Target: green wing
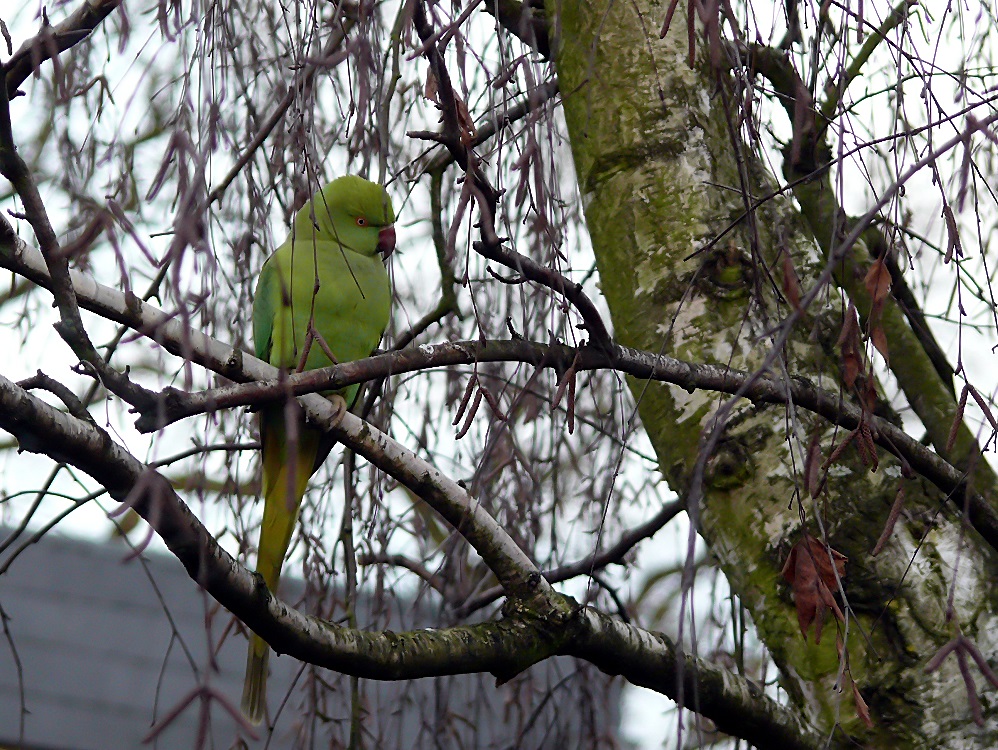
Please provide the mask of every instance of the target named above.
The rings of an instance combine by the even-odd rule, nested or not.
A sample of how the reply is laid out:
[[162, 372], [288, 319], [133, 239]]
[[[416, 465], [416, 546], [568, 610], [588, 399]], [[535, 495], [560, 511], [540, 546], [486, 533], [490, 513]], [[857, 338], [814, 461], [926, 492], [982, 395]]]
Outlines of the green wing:
[[253, 307], [253, 330], [255, 354], [259, 359], [269, 362], [272, 348], [274, 323], [278, 306], [281, 302], [281, 287], [277, 267], [273, 254], [265, 263], [258, 278]]

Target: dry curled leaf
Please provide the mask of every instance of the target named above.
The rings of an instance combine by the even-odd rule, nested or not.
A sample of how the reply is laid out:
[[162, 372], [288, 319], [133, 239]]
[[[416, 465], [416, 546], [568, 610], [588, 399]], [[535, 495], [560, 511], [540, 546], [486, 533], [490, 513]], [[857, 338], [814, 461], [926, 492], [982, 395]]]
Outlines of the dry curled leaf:
[[782, 284], [782, 288], [784, 295], [794, 310], [801, 313], [801, 289], [799, 280], [790, 254], [784, 250], [782, 254], [783, 277]]
[[958, 228], [952, 208], [947, 203], [943, 208], [942, 214], [947, 228], [947, 249], [944, 258], [944, 263], [947, 264], [951, 262], [955, 253], [957, 257], [963, 257], [964, 254]]
[[845, 314], [843, 324], [837, 344], [840, 349], [842, 357], [842, 377], [847, 388], [851, 389], [855, 383], [861, 369], [862, 358], [861, 353], [860, 330], [856, 310], [851, 302]]
[[435, 104], [439, 104], [438, 93], [438, 87], [436, 78], [431, 69], [428, 69], [423, 94], [427, 100]]
[[873, 722], [869, 712], [869, 708], [862, 696], [854, 680], [852, 680], [852, 693], [857, 715], [869, 729], [873, 727]]
[[864, 279], [864, 284], [873, 301], [875, 306], [884, 301], [889, 293], [891, 286], [891, 277], [883, 258], [878, 258], [870, 267]]
[[888, 344], [886, 334], [879, 320], [871, 324], [870, 335], [871, 340], [875, 347], [885, 359], [888, 359], [889, 353]]
[[809, 494], [813, 498], [817, 498], [821, 488], [820, 478], [821, 460], [820, 431], [816, 430], [812, 435], [808, 448], [805, 460], [804, 469], [804, 477], [805, 487]]
[[463, 100], [455, 96], [458, 124], [460, 128], [462, 142], [466, 147], [470, 147], [474, 139], [477, 135], [477, 130], [466, 104]]
[[890, 291], [892, 281], [886, 264], [882, 258], [878, 258], [870, 267], [864, 279], [864, 285], [872, 300], [871, 308], [868, 320], [870, 338], [878, 351], [886, 358], [888, 357], [888, 347], [887, 338], [881, 322], [881, 315], [884, 303]]
[[826, 611], [830, 609], [841, 621], [844, 617], [832, 593], [838, 586], [837, 579], [845, 575], [847, 557], [806, 533], [801, 540], [793, 547], [781, 571], [782, 576], [791, 586], [801, 632], [806, 641], [811, 624], [815, 622], [815, 643], [819, 644]]

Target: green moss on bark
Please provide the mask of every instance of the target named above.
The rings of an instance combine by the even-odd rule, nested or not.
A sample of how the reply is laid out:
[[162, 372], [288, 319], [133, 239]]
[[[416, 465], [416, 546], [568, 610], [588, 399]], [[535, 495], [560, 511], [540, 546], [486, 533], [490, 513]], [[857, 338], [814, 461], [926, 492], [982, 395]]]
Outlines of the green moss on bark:
[[[549, 5], [557, 30], [556, 60], [570, 137], [590, 234], [617, 339], [624, 345], [753, 371], [768, 351], [767, 332], [789, 311], [779, 292], [780, 252], [789, 252], [805, 289], [813, 280], [822, 260], [788, 201], [773, 200], [737, 226], [710, 252], [696, 252], [745, 211], [738, 185], [754, 196], [770, 193], [771, 179], [749, 156], [735, 161], [716, 79], [705, 67], [689, 68], [685, 30], [680, 22], [664, 40], [656, 35], [667, 4], [645, 0], [626, 4], [607, 1]], [[885, 459], [874, 475], [851, 449], [832, 469], [827, 492], [816, 501], [798, 497], [802, 456], [792, 456], [787, 431], [799, 452], [815, 427], [803, 414], [739, 403], [707, 468], [700, 530], [781, 669], [786, 690], [812, 721], [824, 729], [843, 725], [855, 741], [879, 747], [931, 745], [940, 725], [933, 691], [917, 664], [942, 643], [934, 608], [947, 567], [929, 556], [896, 592], [884, 581], [901, 581], [912, 550], [911, 535], [902, 520], [895, 543], [874, 562], [869, 555], [896, 493], [898, 469]], [[782, 564], [801, 532], [797, 502], [804, 504], [810, 534], [821, 535], [814, 518], [822, 516], [831, 545], [851, 558], [844, 583], [853, 608], [847, 633], [830, 620], [820, 645], [801, 637], [791, 595], [780, 575]], [[667, 481], [680, 494], [688, 488], [701, 434], [721, 400], [716, 395], [630, 380], [630, 386]], [[838, 357], [834, 349], [843, 309], [833, 297], [826, 308], [814, 308], [784, 351], [788, 370], [825, 387], [838, 388]], [[893, 723], [866, 730], [854, 716], [850, 693], [835, 687], [841, 669], [836, 636], [847, 638], [852, 673], [868, 702]], [[910, 482], [908, 506], [916, 512], [937, 506], [939, 499]], [[833, 431], [824, 424], [823, 447], [830, 447]], [[953, 540], [955, 527], [947, 525], [939, 533]], [[913, 612], [932, 612], [921, 621]]]

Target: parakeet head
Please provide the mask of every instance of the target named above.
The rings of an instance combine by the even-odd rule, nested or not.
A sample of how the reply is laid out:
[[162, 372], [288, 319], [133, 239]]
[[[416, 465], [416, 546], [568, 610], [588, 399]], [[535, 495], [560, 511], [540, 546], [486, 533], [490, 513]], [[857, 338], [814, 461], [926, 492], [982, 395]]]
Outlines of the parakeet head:
[[314, 230], [316, 240], [334, 240], [343, 246], [361, 254], [370, 255], [380, 252], [386, 259], [395, 249], [394, 212], [390, 197], [383, 186], [354, 175], [347, 175], [335, 179], [318, 192], [296, 215], [294, 228], [297, 242], [309, 237]]

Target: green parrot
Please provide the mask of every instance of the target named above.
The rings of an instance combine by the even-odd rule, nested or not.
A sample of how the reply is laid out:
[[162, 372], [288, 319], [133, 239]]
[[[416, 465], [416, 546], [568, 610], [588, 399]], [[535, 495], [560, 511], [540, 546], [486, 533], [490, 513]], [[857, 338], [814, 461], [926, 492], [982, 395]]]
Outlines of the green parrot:
[[[283, 370], [313, 369], [367, 357], [377, 347], [390, 318], [391, 288], [384, 262], [395, 248], [394, 210], [384, 187], [357, 176], [342, 176], [327, 185], [296, 213], [289, 238], [265, 261], [258, 280], [253, 303], [253, 330], [256, 356]], [[265, 502], [256, 569], [271, 592], [275, 592], [302, 498], [310, 478], [328, 454], [331, 445], [320, 431], [307, 427], [300, 413], [282, 403], [261, 408], [262, 486]], [[265, 710], [269, 647], [254, 633], [250, 641], [242, 704], [243, 713], [254, 723], [261, 723]], [[339, 391], [349, 407], [356, 398], [359, 386], [353, 385]]]

